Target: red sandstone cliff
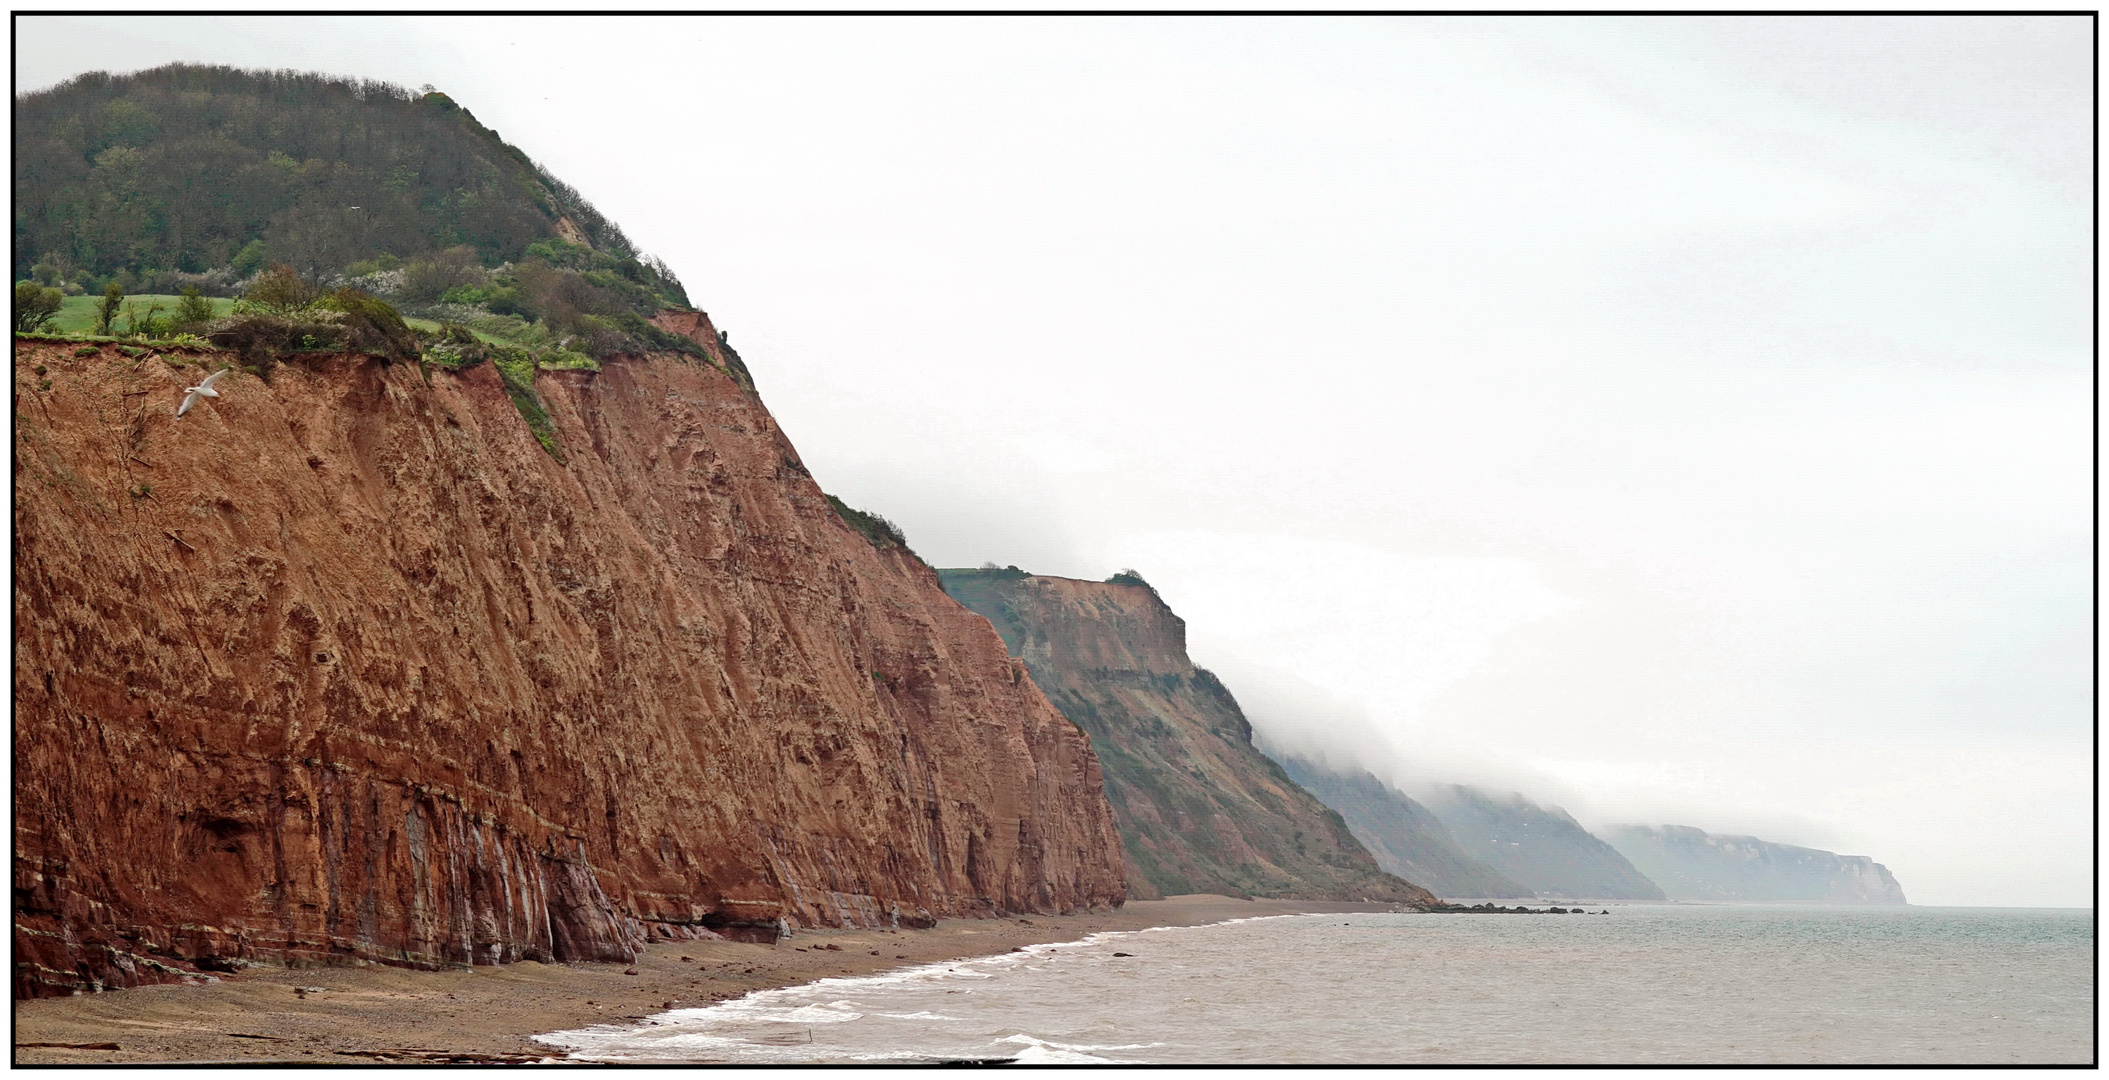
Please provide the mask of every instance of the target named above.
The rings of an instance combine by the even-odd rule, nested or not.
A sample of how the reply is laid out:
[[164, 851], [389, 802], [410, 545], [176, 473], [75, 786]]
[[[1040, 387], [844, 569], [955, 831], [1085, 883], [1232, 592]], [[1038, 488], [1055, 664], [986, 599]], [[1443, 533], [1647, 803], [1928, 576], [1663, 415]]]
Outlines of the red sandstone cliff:
[[386, 962], [413, 966], [626, 957], [645, 936], [774, 934], [774, 927], [1117, 905], [1124, 890], [1120, 850], [1087, 737], [1050, 706], [985, 621], [946, 598], [929, 568], [897, 550], [881, 552], [840, 522], [762, 405], [719, 367], [661, 356], [539, 378], [567, 464], [540, 448], [489, 365], [456, 373], [339, 355], [221, 379], [222, 396], [178, 420], [172, 409], [200, 363], [17, 342], [15, 361], [15, 994], [22, 996], [165, 981], [246, 962]]

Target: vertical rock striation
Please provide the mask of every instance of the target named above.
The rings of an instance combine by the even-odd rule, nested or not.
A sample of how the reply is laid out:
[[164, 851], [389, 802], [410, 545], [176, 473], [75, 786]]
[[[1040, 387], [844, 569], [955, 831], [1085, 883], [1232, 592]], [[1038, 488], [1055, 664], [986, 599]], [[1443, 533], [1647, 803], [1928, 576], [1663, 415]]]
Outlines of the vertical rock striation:
[[1213, 674], [1194, 665], [1186, 653], [1185, 625], [1148, 586], [1028, 575], [1018, 570], [940, 570], [945, 587], [955, 598], [988, 618], [1056, 706], [1088, 732], [1104, 768], [1106, 790], [1126, 849], [1130, 896], [1140, 899], [1195, 891], [1290, 898], [1435, 902], [1425, 889], [1381, 871], [1338, 814], [1321, 804], [1253, 746], [1250, 726], [1232, 695]]
[[202, 359], [17, 342], [15, 360], [15, 992], [19, 997], [180, 979], [252, 962], [384, 962], [414, 966], [628, 957], [645, 938], [708, 934], [773, 939], [780, 925], [919, 923], [940, 916], [1104, 908], [1125, 895], [1119, 844], [1088, 738], [1048, 703], [986, 623], [944, 596], [932, 571], [902, 549], [880, 550], [841, 523], [762, 404], [724, 367], [653, 356], [538, 379], [565, 462], [540, 447], [489, 365], [455, 373], [338, 354], [222, 378], [222, 397], [177, 420], [172, 408]]

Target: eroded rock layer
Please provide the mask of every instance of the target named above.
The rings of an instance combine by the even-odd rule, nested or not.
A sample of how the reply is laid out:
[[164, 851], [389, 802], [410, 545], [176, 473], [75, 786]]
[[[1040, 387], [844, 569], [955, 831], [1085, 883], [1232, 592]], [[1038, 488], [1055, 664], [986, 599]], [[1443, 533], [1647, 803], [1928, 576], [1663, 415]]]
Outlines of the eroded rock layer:
[[946, 597], [929, 569], [900, 549], [878, 550], [842, 523], [759, 401], [718, 365], [656, 356], [538, 378], [564, 462], [539, 445], [489, 364], [457, 373], [334, 355], [221, 378], [221, 398], [174, 417], [180, 390], [203, 374], [199, 358], [18, 342], [15, 357], [15, 875], [17, 996], [168, 981], [245, 963], [379, 961], [417, 966], [627, 956], [647, 936], [774, 936], [779, 924], [873, 924], [1014, 911], [1064, 912], [1121, 902], [1122, 856], [1087, 737], [1048, 704], [987, 624]]
[[1004, 570], [940, 570], [947, 591], [990, 620], [1055, 705], [1089, 732], [1105, 771], [1105, 784], [1127, 853], [1130, 895], [1139, 899], [1198, 892], [1308, 899], [1393, 901], [1426, 905], [1436, 901], [1425, 889], [1382, 871], [1339, 816], [1298, 785], [1253, 745], [1251, 728], [1236, 700], [1213, 674], [1194, 665], [1186, 652], [1185, 624], [1148, 585], [1083, 581]]

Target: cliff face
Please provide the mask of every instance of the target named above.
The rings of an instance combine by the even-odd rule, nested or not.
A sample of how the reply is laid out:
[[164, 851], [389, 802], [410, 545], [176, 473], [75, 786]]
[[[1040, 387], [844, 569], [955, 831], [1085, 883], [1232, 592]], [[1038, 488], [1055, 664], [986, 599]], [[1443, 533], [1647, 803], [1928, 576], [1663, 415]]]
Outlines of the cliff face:
[[1521, 898], [1534, 896], [1532, 891], [1512, 881], [1483, 862], [1463, 852], [1434, 812], [1365, 771], [1355, 774], [1337, 772], [1301, 758], [1287, 757], [1280, 761], [1289, 777], [1343, 817], [1355, 837], [1372, 853], [1381, 869], [1420, 884], [1442, 898]]
[[490, 364], [457, 373], [334, 355], [221, 378], [220, 397], [177, 419], [179, 391], [202, 375], [199, 360], [17, 342], [15, 361], [15, 896], [18, 997], [170, 980], [253, 961], [442, 964], [627, 957], [644, 938], [716, 933], [773, 940], [777, 927], [1103, 907], [1125, 895], [1120, 848], [1087, 737], [1049, 705], [985, 622], [944, 596], [931, 570], [899, 549], [882, 552], [840, 522], [761, 403], [718, 366], [657, 356], [537, 379], [565, 464], [539, 446]]
[[990, 621], [1024, 662], [1054, 705], [1088, 732], [1104, 769], [1106, 791], [1127, 853], [1130, 895], [1140, 899], [1195, 891], [1293, 898], [1434, 902], [1428, 891], [1382, 871], [1337, 815], [1301, 788], [1252, 745], [1250, 726], [1234, 698], [1212, 674], [1193, 665], [1186, 653], [1184, 623], [1146, 586], [1030, 576], [1016, 570], [940, 570], [947, 591]]
[[1693, 827], [1666, 825], [1658, 829], [1634, 825], [1610, 831], [1610, 842], [1675, 900], [1812, 903], [1852, 905], [1901, 905], [1907, 902], [1899, 884], [1886, 867], [1865, 856], [1843, 856], [1830, 852], [1762, 841], [1754, 837], [1710, 834]]
[[1557, 807], [1542, 807], [1518, 794], [1498, 796], [1463, 785], [1446, 785], [1430, 793], [1427, 803], [1465, 852], [1541, 896], [1604, 899], [1665, 900], [1663, 891], [1609, 844], [1585, 830], [1573, 817]]

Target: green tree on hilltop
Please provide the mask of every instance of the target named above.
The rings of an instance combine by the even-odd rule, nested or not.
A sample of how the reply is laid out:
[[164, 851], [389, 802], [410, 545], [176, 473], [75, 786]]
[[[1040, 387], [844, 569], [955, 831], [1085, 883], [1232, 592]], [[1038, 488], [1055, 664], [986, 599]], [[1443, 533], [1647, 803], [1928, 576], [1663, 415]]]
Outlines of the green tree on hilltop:
[[664, 306], [687, 307], [681, 288], [590, 203], [441, 92], [419, 94], [391, 84], [308, 73], [176, 64], [123, 76], [98, 71], [17, 98], [14, 117], [16, 279], [29, 277], [33, 264], [71, 265], [100, 279], [129, 269], [140, 292], [175, 291], [179, 276], [226, 270], [229, 283], [271, 261], [285, 262], [317, 281], [385, 255], [405, 260], [466, 244], [486, 268], [520, 260], [534, 243], [571, 234], [616, 263], [634, 259], [643, 285]]

